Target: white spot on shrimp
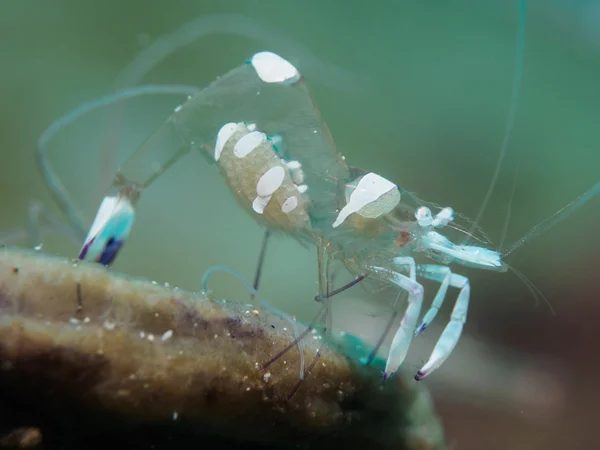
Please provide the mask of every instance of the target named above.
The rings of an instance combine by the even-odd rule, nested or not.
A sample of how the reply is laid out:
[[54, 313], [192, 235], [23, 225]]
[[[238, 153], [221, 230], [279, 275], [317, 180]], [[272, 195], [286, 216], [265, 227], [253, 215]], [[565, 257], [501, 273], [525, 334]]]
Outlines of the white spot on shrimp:
[[165, 342], [166, 341], [170, 339], [173, 335], [173, 331], [171, 330], [167, 330], [161, 337], [161, 341]]
[[289, 170], [293, 181], [295, 185], [300, 185], [304, 183], [304, 174], [301, 163], [297, 161], [293, 160], [285, 163], [286, 166]]
[[296, 170], [301, 168], [302, 166], [300, 162], [295, 160], [291, 160], [293, 161], [286, 162], [287, 167], [291, 170]]
[[297, 82], [300, 78], [300, 74], [296, 68], [289, 62], [275, 53], [264, 51], [255, 54], [251, 59], [251, 63], [260, 79], [267, 83], [279, 83], [288, 85]]
[[178, 413], [177, 411], [173, 411], [172, 418], [173, 421], [176, 421], [178, 418]]
[[282, 135], [275, 134], [273, 135], [268, 136], [268, 138], [272, 146], [277, 150], [277, 147], [283, 144], [283, 138], [280, 136]]
[[304, 183], [304, 172], [301, 170], [296, 170], [292, 172], [292, 180], [296, 185], [300, 185]]
[[266, 207], [271, 198], [271, 196], [265, 197], [257, 196], [253, 202], [252, 206], [254, 211], [259, 214], [263, 214]]
[[268, 372], [264, 374], [263, 378], [265, 382], [268, 382], [271, 376], [271, 374], [272, 373]]
[[256, 187], [256, 191], [258, 196], [263, 197], [267, 197], [272, 195], [281, 185], [285, 177], [285, 169], [281, 166], [276, 166], [271, 168], [265, 172], [259, 180]]
[[106, 320], [103, 325], [103, 326], [106, 330], [111, 331], [115, 329], [116, 327], [116, 323], [108, 320]]
[[284, 202], [281, 207], [282, 212], [287, 213], [288, 213], [294, 210], [298, 205], [298, 199], [295, 195], [291, 197], [287, 198]]
[[216, 161], [218, 161], [222, 152], [223, 148], [226, 143], [236, 130], [239, 126], [235, 123], [227, 123], [221, 127], [217, 134], [214, 157]]
[[400, 193], [396, 185], [390, 181], [374, 173], [368, 173], [359, 180], [355, 188], [350, 195], [347, 203], [339, 213], [337, 218], [333, 225], [334, 228], [338, 227], [349, 215], [356, 212], [364, 217], [371, 218], [376, 218], [388, 213], [400, 202]]
[[297, 186], [298, 191], [303, 194], [304, 193], [308, 190], [308, 186], [304, 184], [302, 184]]
[[239, 158], [243, 158], [249, 154], [265, 141], [266, 141], [266, 135], [258, 131], [252, 131], [244, 136], [235, 144], [233, 152], [235, 156]]

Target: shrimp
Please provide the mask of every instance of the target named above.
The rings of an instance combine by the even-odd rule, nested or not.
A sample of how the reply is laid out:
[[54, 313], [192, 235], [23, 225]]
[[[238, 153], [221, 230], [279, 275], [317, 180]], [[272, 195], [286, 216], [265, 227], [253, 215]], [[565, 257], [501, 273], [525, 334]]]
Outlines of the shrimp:
[[[319, 256], [319, 291], [322, 299], [329, 296], [325, 256], [341, 261], [352, 273], [392, 285], [408, 293], [408, 304], [390, 347], [383, 376], [387, 378], [396, 372], [404, 360], [414, 336], [422, 333], [435, 317], [446, 296], [449, 287], [457, 288], [459, 292], [449, 321], [427, 362], [414, 376], [419, 381], [441, 366], [458, 342], [466, 319], [470, 296], [469, 278], [452, 272], [451, 264], [501, 272], [509, 270], [500, 253], [481, 246], [456, 244], [441, 233], [454, 222], [455, 214], [451, 207], [431, 208], [381, 175], [349, 166], [340, 154], [300, 72], [285, 59], [271, 52], [259, 52], [244, 64], [232, 70], [192, 96], [167, 119], [118, 170], [113, 185], [119, 193], [105, 198], [79, 256], [110, 265], [128, 236], [135, 217], [135, 206], [144, 190], [186, 153], [193, 149], [200, 151], [209, 161], [217, 165], [239, 204], [260, 224], [268, 230], [291, 236], [303, 244], [316, 244]], [[424, 290], [417, 277], [439, 282], [440, 286], [429, 309], [420, 321]], [[420, 254], [433, 262], [419, 265], [414, 258]], [[597, 185], [587, 200], [599, 190]]]
[[[526, 1], [519, 0], [519, 25], [512, 99], [498, 162], [480, 211], [460, 245], [448, 238], [446, 232], [457, 227], [454, 210], [449, 207], [441, 208], [423, 201], [378, 174], [350, 166], [339, 153], [304, 78], [292, 64], [274, 53], [259, 52], [243, 65], [231, 71], [205, 88], [144, 86], [126, 89], [87, 105], [56, 122], [40, 139], [38, 162], [62, 209], [73, 213], [69, 198], [45, 161], [45, 144], [55, 131], [91, 108], [147, 93], [189, 94], [188, 99], [119, 169], [113, 182], [116, 193], [105, 197], [78, 256], [109, 266], [119, 253], [132, 228], [136, 205], [143, 191], [191, 149], [199, 150], [209, 162], [217, 165], [237, 201], [266, 231], [266, 238], [273, 232], [291, 236], [304, 245], [316, 245], [319, 270], [317, 300], [324, 302], [325, 312], [316, 317], [330, 321], [329, 298], [367, 278], [392, 286], [408, 294], [408, 308], [394, 311], [393, 317], [402, 312], [402, 321], [394, 335], [384, 371], [384, 379], [395, 373], [403, 362], [413, 337], [422, 333], [435, 318], [451, 286], [459, 290], [450, 319], [430, 357], [414, 377], [419, 381], [441, 366], [458, 342], [466, 319], [470, 296], [469, 279], [451, 270], [453, 264], [500, 272], [511, 269], [502, 259], [531, 239], [555, 225], [600, 192], [600, 183], [533, 229], [503, 253], [467, 243], [475, 231], [497, 180], [514, 121], [522, 69]], [[340, 261], [357, 278], [340, 289], [330, 290], [329, 260]], [[440, 285], [430, 307], [420, 320], [424, 291], [417, 277], [437, 281]], [[81, 218], [70, 214], [67, 219], [80, 235], [85, 236]], [[251, 294], [256, 297], [261, 266], [260, 262]], [[419, 255], [429, 259], [430, 263], [416, 263]], [[203, 288], [207, 287], [210, 268], [203, 279]], [[260, 260], [264, 257], [265, 239]]]

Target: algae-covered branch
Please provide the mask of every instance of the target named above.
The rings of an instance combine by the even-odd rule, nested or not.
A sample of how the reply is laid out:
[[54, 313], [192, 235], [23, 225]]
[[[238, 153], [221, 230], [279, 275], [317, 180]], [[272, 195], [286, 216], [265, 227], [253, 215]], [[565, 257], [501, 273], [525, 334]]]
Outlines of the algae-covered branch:
[[[288, 394], [298, 384], [299, 350], [293, 349], [264, 371], [261, 365], [293, 340], [284, 321], [260, 309], [250, 310], [237, 304], [210, 300], [202, 294], [194, 294], [117, 274], [95, 264], [79, 263], [26, 250], [0, 248], [0, 430], [4, 437], [19, 429], [40, 429], [43, 448], [103, 448], [118, 441], [132, 448], [173, 448], [177, 445], [224, 445], [228, 448], [297, 448], [444, 449], [441, 429], [426, 392], [408, 377], [397, 376], [394, 382], [382, 384], [379, 371], [359, 365], [324, 347], [321, 356], [310, 375], [289, 401]], [[312, 361], [317, 349], [307, 339], [305, 358]]]

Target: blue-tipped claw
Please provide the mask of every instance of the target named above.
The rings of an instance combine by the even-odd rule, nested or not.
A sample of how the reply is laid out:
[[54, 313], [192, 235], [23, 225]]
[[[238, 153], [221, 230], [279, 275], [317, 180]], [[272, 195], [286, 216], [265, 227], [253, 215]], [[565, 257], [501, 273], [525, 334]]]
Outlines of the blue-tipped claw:
[[131, 229], [135, 217], [135, 213], [132, 203], [125, 197], [106, 197], [103, 201], [88, 235], [80, 252], [79, 259], [89, 259], [106, 266], [110, 265], [114, 260], [122, 247]]
[[[113, 262], [123, 245], [124, 240], [118, 239], [111, 237], [107, 241], [103, 249], [99, 254], [94, 260], [96, 262], [103, 265], [108, 266]], [[93, 244], [94, 240], [93, 238], [91, 241], [84, 245], [79, 256], [80, 261], [85, 259], [90, 247]]]
[[415, 337], [416, 336], [420, 335], [427, 327], [429, 325], [425, 322], [423, 322], [417, 329], [415, 333]]
[[113, 262], [121, 248], [124, 242], [123, 240], [111, 238], [107, 243], [104, 250], [98, 259], [98, 263], [108, 266]]

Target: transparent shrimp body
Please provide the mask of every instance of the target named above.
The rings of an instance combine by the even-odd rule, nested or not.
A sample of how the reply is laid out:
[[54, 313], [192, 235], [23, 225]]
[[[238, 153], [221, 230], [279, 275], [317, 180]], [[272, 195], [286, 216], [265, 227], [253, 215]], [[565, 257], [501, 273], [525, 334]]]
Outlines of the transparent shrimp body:
[[[123, 191], [139, 193], [191, 149], [200, 150], [210, 162], [216, 162], [241, 202], [251, 210], [257, 211], [252, 206], [258, 196], [264, 204], [265, 197], [258, 195], [246, 199], [250, 192], [237, 190], [233, 184], [265, 174], [276, 160], [286, 168], [284, 187], [289, 185], [289, 177], [304, 177], [299, 193], [304, 194], [307, 186], [320, 194], [319, 201], [315, 195], [310, 205], [313, 217], [319, 217], [322, 210], [327, 212], [335, 193], [336, 183], [332, 180], [348, 178], [348, 170], [341, 156], [335, 151], [329, 131], [316, 107], [307, 84], [293, 65], [279, 56], [269, 52], [262, 52], [254, 55], [250, 60], [219, 78], [186, 101], [152, 134], [120, 168], [113, 183], [121, 192], [113, 198], [124, 199]], [[230, 137], [231, 127], [238, 124], [271, 143], [271, 160], [267, 156], [267, 145], [263, 142], [231, 158], [223, 149]], [[274, 229], [280, 229], [302, 239], [306, 234], [306, 222], [299, 221], [283, 226], [281, 220], [269, 214], [275, 210], [265, 204], [265, 213], [253, 215], [260, 222]], [[294, 149], [294, 154], [300, 156], [302, 161], [286, 161], [278, 154], [277, 141], [284, 142], [286, 149]], [[123, 241], [127, 236], [103, 236], [103, 229], [98, 227], [96, 236], [87, 236], [86, 245], [95, 239]], [[101, 254], [87, 254], [88, 259], [107, 261]], [[297, 200], [301, 208], [305, 205], [301, 194]], [[256, 157], [257, 148], [264, 157]], [[95, 249], [103, 247], [96, 242]], [[245, 145], [251, 145], [246, 138]], [[300, 210], [294, 208], [294, 215]]]
[[[391, 182], [376, 174], [350, 168], [338, 152], [305, 81], [293, 65], [279, 56], [269, 52], [260, 52], [242, 65], [225, 74], [190, 98], [173, 113], [125, 163], [118, 172], [114, 184], [121, 192], [110, 203], [119, 204], [119, 209], [101, 208], [80, 257], [110, 264], [128, 233], [134, 218], [134, 205], [141, 192], [183, 155], [193, 149], [200, 150], [210, 162], [216, 163], [240, 204], [260, 223], [269, 229], [281, 231], [300, 240], [317, 243], [321, 260], [324, 246], [328, 255], [340, 260], [352, 271], [394, 285], [408, 292], [408, 305], [393, 339], [385, 370], [385, 377], [394, 373], [404, 360], [413, 336], [421, 332], [435, 316], [450, 286], [459, 288], [459, 295], [449, 323], [425, 366], [417, 373], [418, 380], [441, 365], [458, 342], [466, 317], [470, 288], [467, 278], [451, 272], [447, 265], [454, 262], [469, 266], [493, 270], [504, 270], [498, 253], [479, 247], [454, 244], [437, 231], [452, 221], [454, 214], [450, 208], [444, 208], [434, 215]], [[429, 310], [417, 327], [423, 300], [423, 289], [416, 275], [441, 282], [441, 286]], [[412, 255], [421, 251], [441, 264], [416, 265]], [[320, 291], [327, 281], [320, 272]]]
[[[417, 372], [415, 379], [420, 380], [438, 368], [450, 354], [458, 342], [466, 319], [470, 295], [470, 286], [467, 278], [452, 272], [449, 265], [455, 263], [470, 267], [496, 271], [505, 271], [507, 267], [503, 264], [499, 253], [482, 247], [455, 244], [439, 232], [454, 220], [454, 211], [450, 208], [442, 208], [434, 215], [428, 206], [419, 205], [419, 200], [410, 194], [402, 193], [396, 185], [377, 174], [352, 168], [353, 180], [340, 186], [338, 190], [337, 218], [325, 233], [326, 239], [351, 271], [393, 283], [408, 293], [408, 306], [403, 315], [400, 326], [395, 332], [387, 359], [384, 375], [385, 379], [395, 372], [405, 359], [413, 336], [420, 334], [436, 316], [446, 296], [449, 287], [456, 287], [459, 292], [451, 317], [426, 364]], [[441, 285], [430, 307], [419, 323], [424, 291], [417, 277], [438, 281]], [[417, 264], [414, 258], [419, 252], [439, 264]]]

